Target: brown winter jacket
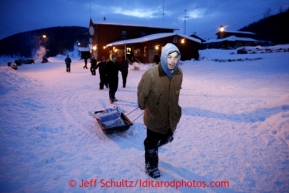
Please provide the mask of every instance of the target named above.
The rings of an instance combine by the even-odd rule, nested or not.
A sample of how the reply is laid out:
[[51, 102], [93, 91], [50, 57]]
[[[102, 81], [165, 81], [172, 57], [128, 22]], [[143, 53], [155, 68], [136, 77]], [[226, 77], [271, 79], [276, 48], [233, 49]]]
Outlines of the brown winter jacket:
[[168, 77], [164, 71], [161, 65], [157, 65], [152, 67], [144, 73], [138, 86], [137, 97], [138, 95], [138, 104], [140, 108], [144, 110], [144, 123], [146, 127], [155, 132], [164, 134], [168, 133], [169, 127], [174, 132], [179, 121], [181, 117], [181, 108], [178, 104], [183, 75], [182, 70], [178, 67], [170, 81]]

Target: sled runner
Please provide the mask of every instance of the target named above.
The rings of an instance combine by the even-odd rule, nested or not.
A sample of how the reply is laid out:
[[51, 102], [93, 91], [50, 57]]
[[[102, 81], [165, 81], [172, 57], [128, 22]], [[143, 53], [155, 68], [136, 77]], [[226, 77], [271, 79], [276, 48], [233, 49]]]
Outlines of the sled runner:
[[[123, 122], [123, 124], [121, 125], [113, 126], [109, 127], [105, 126], [105, 124], [101, 122], [101, 119], [96, 118], [98, 124], [102, 130], [105, 134], [110, 134], [118, 132], [120, 132], [128, 130], [131, 125], [133, 125], [132, 123], [125, 114], [121, 113], [120, 116], [120, 117]], [[94, 113], [95, 115], [100, 114], [104, 112], [104, 110], [100, 111], [95, 111]]]

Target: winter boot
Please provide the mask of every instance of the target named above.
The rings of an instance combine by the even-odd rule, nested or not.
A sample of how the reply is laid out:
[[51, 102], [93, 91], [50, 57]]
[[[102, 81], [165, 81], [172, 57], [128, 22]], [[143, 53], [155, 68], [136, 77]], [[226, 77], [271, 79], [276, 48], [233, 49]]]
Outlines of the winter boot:
[[149, 176], [153, 178], [157, 178], [160, 177], [160, 171], [158, 169], [158, 153], [157, 149], [146, 149], [145, 152], [145, 168], [146, 172]]

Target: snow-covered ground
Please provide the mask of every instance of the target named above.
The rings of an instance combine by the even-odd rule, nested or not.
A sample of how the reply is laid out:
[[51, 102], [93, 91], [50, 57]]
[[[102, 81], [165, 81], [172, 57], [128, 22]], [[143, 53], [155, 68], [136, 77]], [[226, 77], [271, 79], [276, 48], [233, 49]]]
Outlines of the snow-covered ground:
[[[70, 73], [65, 72], [64, 57], [49, 58], [50, 62], [45, 64], [23, 65], [16, 71], [8, 67], [6, 61], [2, 60], [0, 68], [0, 192], [148, 192], [288, 192], [289, 186], [289, 52], [275, 51], [281, 46], [273, 48], [273, 53], [265, 53], [264, 49], [246, 48], [254, 49], [256, 54], [235, 55], [236, 50], [200, 50], [202, 61], [183, 61], [181, 67], [185, 73], [180, 98], [180, 105], [182, 109], [182, 116], [176, 132], [174, 141], [159, 149], [159, 167], [161, 174], [160, 179], [152, 179], [144, 173], [144, 154], [143, 141], [146, 136], [146, 129], [141, 118], [135, 119], [143, 113], [139, 109], [128, 115], [133, 124], [128, 131], [110, 135], [103, 134], [93, 115], [94, 111], [103, 109], [108, 97], [108, 89], [99, 90], [99, 75], [91, 76], [89, 70], [83, 69], [83, 60], [73, 59]], [[137, 107], [136, 89], [141, 76], [150, 65], [140, 65], [140, 70], [136, 70], [130, 65], [127, 88], [121, 88], [122, 79], [119, 75], [119, 88], [115, 96], [119, 99], [118, 105], [128, 113]], [[288, 45], [282, 46], [288, 49]]]

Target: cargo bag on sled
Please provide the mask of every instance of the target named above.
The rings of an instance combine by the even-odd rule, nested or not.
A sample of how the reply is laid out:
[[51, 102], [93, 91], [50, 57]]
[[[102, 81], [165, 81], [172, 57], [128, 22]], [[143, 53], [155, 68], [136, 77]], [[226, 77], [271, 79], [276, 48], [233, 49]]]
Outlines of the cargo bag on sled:
[[125, 114], [123, 114], [121, 109], [117, 107], [113, 108], [109, 108], [104, 110], [99, 111], [95, 111], [94, 113], [98, 124], [103, 131], [104, 133], [109, 134], [128, 130], [131, 125], [133, 125], [132, 123]]

